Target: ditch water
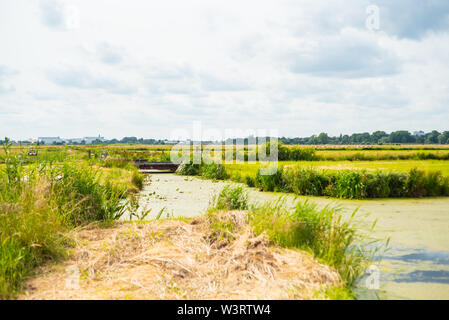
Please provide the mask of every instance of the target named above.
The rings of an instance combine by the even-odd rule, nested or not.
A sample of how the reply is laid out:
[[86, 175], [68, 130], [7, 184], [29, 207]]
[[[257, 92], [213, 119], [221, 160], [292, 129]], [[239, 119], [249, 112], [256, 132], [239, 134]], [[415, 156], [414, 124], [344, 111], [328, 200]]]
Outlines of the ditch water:
[[[379, 239], [390, 238], [389, 250], [384, 254], [381, 261], [375, 262], [379, 277], [379, 288], [365, 289], [362, 281], [360, 287], [359, 298], [406, 299], [449, 299], [449, 198], [402, 199], [352, 200], [341, 200], [329, 199], [321, 197], [297, 197], [315, 202], [320, 206], [331, 204], [343, 207], [345, 214], [349, 214], [359, 207], [359, 228], [367, 233], [373, 223], [377, 218], [377, 222], [374, 232], [370, 232], [368, 236]], [[190, 217], [204, 214], [212, 198], [226, 183], [200, 179], [195, 177], [178, 176], [173, 174], [156, 174], [150, 176], [151, 182], [144, 187], [140, 201], [141, 208], [152, 209], [147, 219], [155, 218], [162, 211], [161, 217]], [[283, 194], [260, 192], [254, 189], [249, 189], [249, 198], [251, 202], [262, 202], [275, 200]], [[293, 200], [293, 196], [287, 198]]]

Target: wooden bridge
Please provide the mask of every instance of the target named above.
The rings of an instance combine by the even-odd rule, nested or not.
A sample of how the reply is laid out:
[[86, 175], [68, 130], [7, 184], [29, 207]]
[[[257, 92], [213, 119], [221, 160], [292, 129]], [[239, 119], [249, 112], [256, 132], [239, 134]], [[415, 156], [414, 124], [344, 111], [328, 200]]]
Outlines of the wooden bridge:
[[139, 169], [143, 171], [152, 170], [164, 171], [175, 172], [180, 164], [178, 164], [170, 162], [149, 162], [148, 160], [144, 159], [135, 159], [131, 161], [133, 161], [134, 165], [138, 167]]

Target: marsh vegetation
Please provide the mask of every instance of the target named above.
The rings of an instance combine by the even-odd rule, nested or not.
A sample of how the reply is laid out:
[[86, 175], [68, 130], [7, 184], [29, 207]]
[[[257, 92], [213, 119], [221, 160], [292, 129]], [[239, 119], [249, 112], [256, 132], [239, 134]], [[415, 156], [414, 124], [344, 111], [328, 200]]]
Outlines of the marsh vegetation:
[[72, 241], [68, 235], [72, 229], [95, 221], [112, 221], [117, 219], [125, 212], [126, 203], [122, 200], [141, 187], [137, 169], [129, 170], [115, 168], [104, 170], [84, 161], [57, 161], [65, 158], [65, 156], [48, 158], [44, 157], [31, 163], [24, 161], [22, 154], [11, 154], [11, 145], [7, 143], [3, 145], [4, 163], [0, 175], [0, 298], [10, 298], [20, 290], [23, 279], [30, 275], [34, 267], [50, 259], [57, 259], [63, 257]]
[[[147, 219], [156, 218], [160, 220], [179, 215], [193, 216], [205, 211], [212, 191], [217, 194], [204, 221], [209, 239], [215, 243], [237, 243], [241, 230], [225, 212], [246, 211], [247, 227], [252, 233], [251, 237], [263, 236], [270, 246], [298, 250], [311, 256], [339, 276], [319, 297], [354, 298], [350, 288], [363, 271], [372, 253], [355, 244], [369, 242], [370, 236], [360, 234], [349, 218], [336, 205], [318, 206], [304, 198], [294, 201], [279, 199], [256, 205], [247, 198], [243, 186], [221, 188], [229, 181], [239, 182], [266, 192], [269, 196], [272, 191], [298, 196], [322, 196], [342, 199], [395, 198], [411, 198], [449, 196], [449, 160], [444, 160], [449, 152], [443, 148], [426, 149], [419, 146], [382, 146], [378, 148], [356, 147], [280, 146], [280, 153], [285, 161], [280, 161], [278, 169], [273, 175], [261, 175], [259, 169], [266, 166], [263, 162], [222, 164], [213, 163], [191, 164], [185, 163], [179, 167], [178, 176], [152, 177], [155, 186], [145, 184], [145, 178], [128, 159], [168, 160], [171, 146], [34, 146], [38, 155], [28, 156], [29, 147], [4, 143], [0, 155], [0, 282], [0, 298], [11, 298], [20, 293], [25, 279], [29, 278], [39, 266], [46, 266], [49, 261], [67, 262], [68, 252], [76, 249], [78, 244], [72, 235], [93, 222], [101, 222], [101, 226], [113, 226], [113, 220], [128, 219], [130, 208], [143, 201], [155, 206]], [[178, 185], [172, 197], [148, 193], [148, 188], [160, 188], [164, 181]], [[242, 147], [234, 149], [234, 154], [240, 153], [244, 158], [255, 149]], [[209, 188], [192, 180], [193, 176], [212, 181]], [[195, 185], [191, 191], [186, 190], [183, 183]], [[197, 203], [201, 203], [197, 212], [193, 209]], [[388, 205], [376, 209], [388, 209]], [[384, 239], [389, 233], [382, 233]]]

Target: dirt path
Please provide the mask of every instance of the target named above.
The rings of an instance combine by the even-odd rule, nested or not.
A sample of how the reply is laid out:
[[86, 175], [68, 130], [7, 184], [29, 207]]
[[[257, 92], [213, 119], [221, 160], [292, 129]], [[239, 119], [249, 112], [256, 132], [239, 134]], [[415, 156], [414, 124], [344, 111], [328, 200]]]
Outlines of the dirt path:
[[18, 299], [304, 299], [325, 298], [324, 288], [340, 284], [338, 273], [327, 266], [320, 264], [309, 254], [294, 250], [283, 249], [271, 246], [263, 236], [257, 237], [249, 230], [246, 211], [222, 213], [224, 219], [232, 221], [236, 239], [227, 241], [212, 239], [208, 221], [204, 216], [188, 223], [177, 220], [161, 220], [144, 223], [135, 222], [118, 224], [111, 228], [101, 228], [94, 226], [80, 231], [74, 235], [78, 244], [73, 251], [71, 257], [60, 264], [43, 266], [37, 273], [39, 274], [25, 283], [25, 291]]

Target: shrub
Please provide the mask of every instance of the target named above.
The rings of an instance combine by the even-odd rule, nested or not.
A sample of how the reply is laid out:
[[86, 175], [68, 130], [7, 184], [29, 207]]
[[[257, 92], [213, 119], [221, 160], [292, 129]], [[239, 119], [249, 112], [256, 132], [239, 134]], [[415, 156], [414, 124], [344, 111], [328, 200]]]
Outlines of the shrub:
[[393, 172], [388, 174], [388, 183], [390, 191], [389, 197], [403, 197], [407, 196], [407, 188], [406, 184], [408, 177], [409, 176], [405, 173], [395, 173]]
[[177, 168], [176, 173], [182, 175], [195, 176], [200, 174], [200, 166], [201, 165], [197, 164], [187, 162], [179, 165], [178, 170]]
[[213, 163], [208, 164], [204, 164], [201, 168], [201, 176], [202, 176], [208, 179], [223, 180], [227, 179], [229, 176], [226, 171], [224, 166], [222, 164], [218, 164], [213, 162]]
[[[288, 147], [279, 142], [278, 145], [278, 161], [310, 161], [317, 160], [316, 151], [314, 148], [296, 147]], [[269, 143], [267, 143], [266, 149], [269, 150]]]
[[242, 179], [241, 173], [239, 172], [233, 172], [230, 176], [230, 180], [237, 182], [243, 182]]
[[435, 171], [433, 172], [427, 172], [423, 180], [423, 188], [425, 191], [425, 196], [438, 196], [446, 194], [445, 189], [445, 185], [447, 185], [447, 179], [445, 179], [439, 171]]
[[255, 187], [255, 182], [253, 178], [248, 175], [245, 176], [245, 181], [246, 185], [248, 185], [250, 187]]
[[339, 172], [335, 175], [336, 179], [333, 186], [334, 196], [341, 198], [354, 199], [358, 199], [366, 197], [366, 186], [364, 183], [364, 175], [367, 173], [356, 171], [350, 171], [347, 170]]
[[16, 158], [8, 158], [4, 172], [0, 171], [0, 299], [13, 297], [20, 288], [21, 282], [30, 272], [33, 267], [45, 260], [58, 258], [64, 254], [69, 239], [64, 235], [71, 227], [96, 220], [110, 220], [119, 218], [124, 210], [124, 204], [121, 205], [122, 191], [113, 185], [101, 185], [100, 180], [100, 173], [89, 166], [78, 163], [66, 163], [62, 165], [57, 165], [50, 163], [39, 163], [25, 167]]
[[260, 169], [258, 172], [255, 181], [255, 185], [263, 191], [287, 192], [291, 191], [288, 189], [283, 176], [283, 167], [279, 168], [273, 168], [273, 173], [268, 175], [264, 175], [260, 174]]
[[327, 175], [318, 171], [309, 169], [297, 168], [290, 169], [284, 169], [283, 174], [285, 182], [293, 192], [299, 195], [311, 195], [316, 196], [323, 195], [325, 190], [330, 183], [331, 178]]
[[391, 192], [389, 184], [390, 184], [389, 174], [386, 174], [382, 172], [377, 172], [374, 174], [365, 174], [363, 180], [366, 185], [366, 196], [372, 198], [384, 198], [389, 196]]
[[117, 219], [123, 214], [124, 206], [120, 201], [123, 197], [126, 191], [111, 184], [101, 185], [100, 180], [100, 173], [89, 166], [79, 166], [65, 163], [60, 170], [55, 171], [60, 174], [52, 179], [52, 190], [56, 195], [55, 200], [58, 206], [59, 211], [63, 218], [73, 225], [79, 225], [88, 222], [102, 220], [113, 220]]
[[242, 186], [238, 186], [226, 185], [222, 189], [218, 195], [213, 199], [214, 203], [214, 208], [217, 210], [244, 210], [248, 209], [248, 197], [247, 193]]
[[127, 169], [131, 170], [136, 168], [133, 164], [132, 162], [120, 159], [106, 159], [104, 160], [99, 162], [102, 167], [109, 168], [116, 168]]
[[421, 197], [425, 194], [424, 185], [424, 178], [425, 174], [424, 171], [415, 168], [411, 170], [410, 171], [406, 182], [407, 194], [408, 196], [413, 197]]
[[138, 171], [134, 171], [132, 175], [131, 182], [132, 180], [133, 185], [134, 185], [140, 190], [144, 189], [143, 188], [144, 180], [144, 176], [140, 173]]
[[311, 252], [321, 260], [337, 269], [347, 285], [352, 285], [365, 268], [370, 257], [369, 252], [356, 245], [363, 239], [357, 233], [353, 225], [354, 212], [350, 219], [343, 220], [339, 208], [327, 206], [321, 209], [314, 204], [307, 201], [296, 202], [293, 212], [287, 204], [284, 197], [277, 200], [251, 209], [249, 216], [250, 223], [257, 234], [265, 233], [273, 242], [285, 247], [300, 248]]

